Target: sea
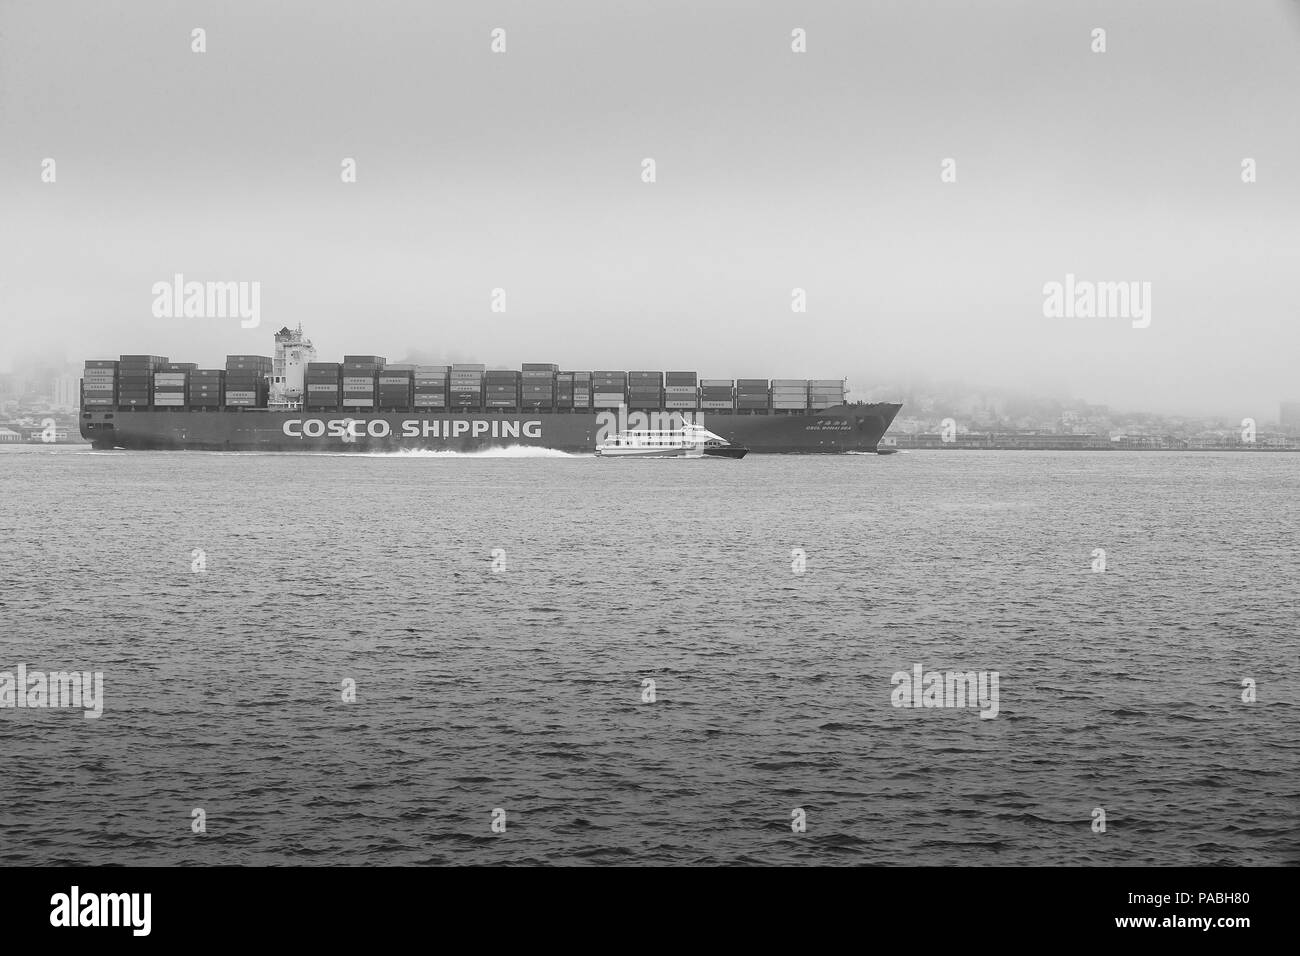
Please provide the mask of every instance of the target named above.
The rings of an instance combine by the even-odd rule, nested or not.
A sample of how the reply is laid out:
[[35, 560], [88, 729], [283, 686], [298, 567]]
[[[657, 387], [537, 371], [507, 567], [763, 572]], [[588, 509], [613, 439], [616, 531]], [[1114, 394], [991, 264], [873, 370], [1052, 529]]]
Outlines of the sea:
[[[1300, 863], [1300, 718], [1296, 595], [1300, 595], [1300, 454], [919, 451], [886, 456], [750, 456], [743, 460], [614, 461], [520, 448], [475, 455], [424, 453], [326, 455], [95, 451], [85, 447], [22, 446], [0, 449], [0, 864], [47, 865], [1275, 865]], [[103, 674], [98, 718], [79, 706], [16, 706], [18, 670]], [[985, 698], [964, 700], [946, 674], [973, 675]]]

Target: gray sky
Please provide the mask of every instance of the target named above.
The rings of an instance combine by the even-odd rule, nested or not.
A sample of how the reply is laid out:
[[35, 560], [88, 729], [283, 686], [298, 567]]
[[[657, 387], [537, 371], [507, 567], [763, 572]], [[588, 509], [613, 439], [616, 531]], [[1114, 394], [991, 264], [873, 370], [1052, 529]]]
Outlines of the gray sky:
[[[696, 369], [707, 376], [840, 378], [860, 386], [918, 375], [1061, 391], [1123, 407], [1275, 417], [1279, 399], [1300, 398], [1300, 16], [1294, 0], [1127, 2], [536, 2], [0, 2], [0, 369], [28, 350], [60, 350], [71, 360], [143, 351], [213, 365], [227, 353], [270, 352], [273, 329], [301, 321], [327, 361], [348, 352], [401, 357], [409, 350], [504, 365], [550, 360], [569, 368]], [[189, 279], [261, 282], [261, 328], [242, 330], [237, 319], [153, 317], [151, 285], [180, 271]], [[1066, 277], [1152, 283], [1151, 327], [1138, 330], [1124, 318], [1044, 318], [1042, 285]], [[791, 288], [807, 289], [808, 313], [791, 313]], [[190, 52], [191, 28], [207, 29], [207, 53]], [[492, 28], [507, 30], [507, 53], [489, 52]], [[340, 182], [342, 158], [357, 159], [358, 182]], [[807, 29], [807, 53], [790, 51], [792, 28]], [[494, 287], [507, 290], [507, 313], [488, 310]], [[939, 182], [944, 157], [957, 160], [957, 182]], [[1258, 182], [1242, 184], [1242, 158], [1256, 159]], [[642, 158], [655, 158], [658, 182], [641, 182]], [[1092, 53], [1092, 28], [1106, 28], [1107, 52]], [[56, 159], [57, 182], [41, 183], [43, 158]]]

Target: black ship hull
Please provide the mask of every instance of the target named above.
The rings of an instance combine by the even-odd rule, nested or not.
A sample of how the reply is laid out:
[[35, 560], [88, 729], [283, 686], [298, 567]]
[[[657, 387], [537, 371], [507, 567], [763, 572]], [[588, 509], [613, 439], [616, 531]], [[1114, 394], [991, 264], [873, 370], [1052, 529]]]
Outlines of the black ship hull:
[[[453, 412], [417, 410], [358, 410], [227, 408], [205, 409], [165, 408], [81, 408], [81, 435], [99, 449], [303, 452], [395, 452], [420, 449], [465, 452], [516, 446], [546, 448], [575, 453], [592, 453], [600, 440], [629, 426], [637, 427], [639, 414], [647, 415], [647, 425], [670, 412], [554, 411], [465, 410]], [[728, 442], [757, 453], [833, 453], [872, 452], [902, 406], [895, 403], [841, 404], [824, 410], [801, 412], [698, 412], [691, 416]]]

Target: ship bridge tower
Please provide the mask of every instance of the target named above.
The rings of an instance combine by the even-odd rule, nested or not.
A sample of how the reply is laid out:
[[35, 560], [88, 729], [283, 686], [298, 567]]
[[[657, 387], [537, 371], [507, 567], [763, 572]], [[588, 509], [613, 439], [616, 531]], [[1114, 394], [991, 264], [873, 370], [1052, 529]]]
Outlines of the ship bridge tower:
[[303, 336], [301, 323], [294, 331], [286, 326], [276, 333], [270, 397], [270, 404], [296, 404], [303, 402], [305, 370], [308, 363], [315, 360], [316, 353], [311, 341]]

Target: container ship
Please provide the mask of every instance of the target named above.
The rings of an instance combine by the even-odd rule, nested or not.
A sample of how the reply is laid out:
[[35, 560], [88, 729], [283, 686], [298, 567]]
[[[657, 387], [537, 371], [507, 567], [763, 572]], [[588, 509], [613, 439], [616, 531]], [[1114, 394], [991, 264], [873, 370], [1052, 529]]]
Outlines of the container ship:
[[384, 452], [415, 449], [471, 452], [493, 447], [530, 446], [592, 454], [600, 442], [627, 429], [674, 429], [690, 421], [753, 453], [825, 453], [874, 452], [901, 404], [848, 402], [844, 380], [758, 379], [700, 379], [695, 371], [562, 371], [557, 364], [523, 364], [520, 370], [491, 369], [479, 364], [423, 365], [390, 363], [378, 355], [345, 355], [342, 362], [321, 362], [300, 327], [276, 332], [274, 355], [228, 355], [224, 369], [207, 369], [155, 355], [121, 355], [117, 359], [87, 360], [81, 385], [80, 432], [94, 447], [154, 450]]

